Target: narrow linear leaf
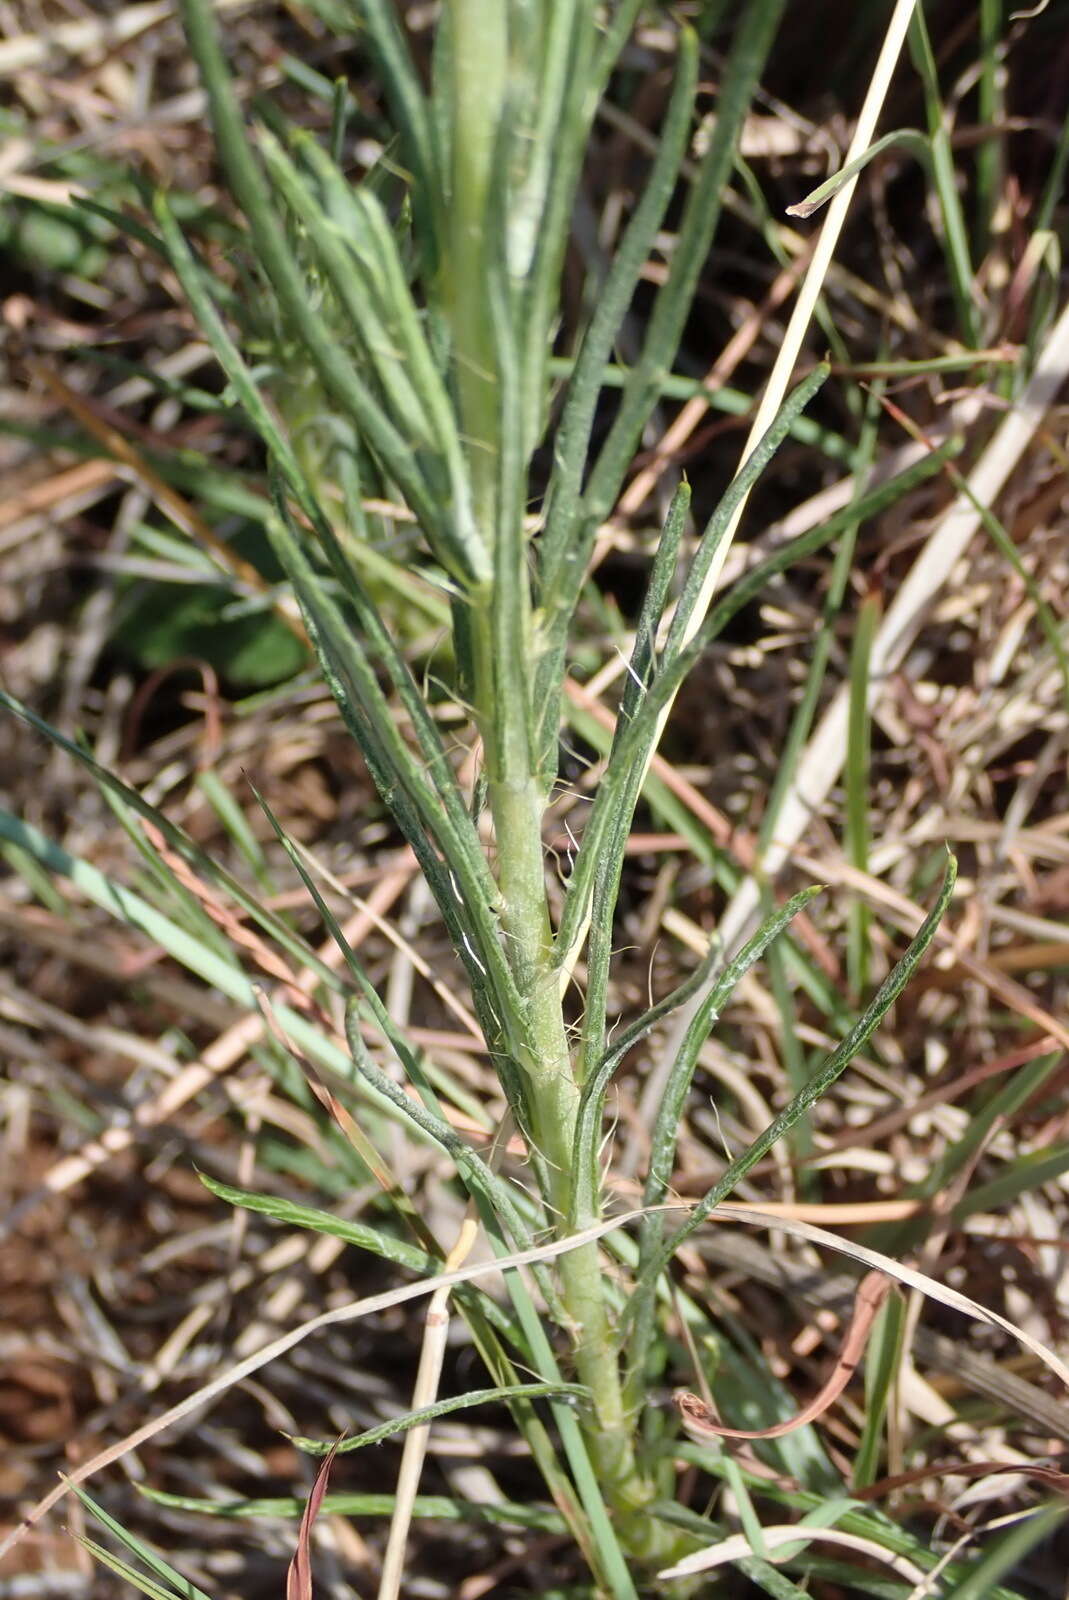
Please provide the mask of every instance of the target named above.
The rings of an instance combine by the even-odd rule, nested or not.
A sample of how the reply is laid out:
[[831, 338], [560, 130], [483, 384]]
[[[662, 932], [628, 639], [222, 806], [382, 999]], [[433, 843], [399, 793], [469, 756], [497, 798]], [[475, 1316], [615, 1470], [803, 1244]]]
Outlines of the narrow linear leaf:
[[283, 515], [270, 526], [280, 556], [291, 576], [327, 681], [349, 729], [359, 744], [374, 780], [418, 859], [481, 1006], [481, 1019], [494, 1016], [497, 1024], [488, 1022], [488, 1037], [494, 1038], [508, 1021], [523, 1014], [500, 942], [497, 921], [486, 891], [486, 863], [476, 864], [468, 835], [475, 836], [467, 815], [459, 825], [428, 781], [426, 773], [397, 728], [393, 712], [361, 648], [300, 545], [298, 534]]
[[846, 182], [863, 170], [875, 159], [891, 148], [905, 148], [917, 156], [926, 169], [930, 169], [931, 153], [928, 139], [916, 129], [901, 129], [890, 132], [874, 142], [860, 155], [811, 192], [802, 200], [785, 208], [787, 214], [804, 219], [811, 216], [834, 196]]
[[[9, 711], [81, 765], [102, 788], [118, 798], [120, 802], [156, 827], [170, 846], [200, 878], [235, 902], [266, 933], [303, 966], [309, 968], [332, 989], [338, 989], [337, 974], [317, 957], [316, 952], [280, 917], [262, 904], [260, 899], [204, 851], [158, 809], [99, 762], [80, 745], [66, 737], [5, 691], [0, 690], [0, 709]], [[52, 859], [53, 869], [70, 876], [69, 866], [76, 860], [27, 824], [7, 816], [5, 837], [12, 837], [21, 830], [25, 830], [26, 849], [38, 860]]]
[[260, 1214], [284, 1225], [302, 1228], [340, 1239], [392, 1263], [423, 1274], [430, 1274], [440, 1269], [441, 1260], [410, 1244], [362, 1223], [338, 1217], [331, 1213], [280, 1197], [237, 1188], [202, 1172], [198, 1174], [200, 1181], [213, 1195], [229, 1204]]
[[[761, 591], [771, 579], [803, 557], [827, 543], [852, 524], [873, 517], [940, 469], [948, 457], [961, 451], [961, 440], [950, 440], [898, 476], [874, 490], [780, 550], [745, 574], [712, 609], [691, 645], [666, 666], [650, 686], [639, 712], [625, 734], [614, 782], [620, 782], [631, 764], [644, 759], [650, 728], [709, 644], [721, 633], [731, 619]], [[581, 904], [591, 891], [598, 858], [595, 840], [607, 824], [610, 795], [601, 800], [607, 784], [604, 777], [584, 833], [583, 846], [592, 845], [583, 875], [592, 881], [577, 885], [574, 871], [557, 944], [563, 953], [572, 947], [569, 942], [582, 926]], [[574, 904], [570, 896], [579, 888]]]
[[670, 627], [659, 673], [647, 687], [644, 699], [629, 686], [631, 715], [625, 725], [618, 724], [613, 750], [602, 777], [575, 862], [556, 943], [559, 961], [571, 962], [606, 860], [619, 852], [622, 832], [629, 823], [661, 724], [661, 714], [712, 637], [709, 618], [690, 647], [684, 646], [685, 630], [693, 614], [712, 560], [729, 529], [734, 511], [762, 474], [785, 436], [791, 422], [825, 381], [829, 370], [823, 363], [791, 393], [723, 496], [700, 541]]
[[580, 589], [574, 577], [563, 583], [564, 564], [582, 565], [582, 548], [573, 548], [583, 474], [605, 366], [610, 362], [619, 330], [678, 179], [679, 167], [686, 150], [697, 80], [697, 53], [695, 37], [686, 29], [680, 35], [675, 82], [660, 137], [658, 151], [639, 202], [618, 245], [569, 377], [567, 397], [556, 434], [554, 469], [549, 488], [545, 528], [540, 544], [541, 598], [550, 632], [569, 614]]
[[577, 1399], [589, 1398], [589, 1391], [582, 1385], [561, 1382], [553, 1383], [536, 1382], [516, 1384], [474, 1391], [444, 1399], [388, 1421], [357, 1436], [333, 1443], [300, 1436], [291, 1436], [291, 1442], [298, 1448], [310, 1454], [345, 1454], [372, 1445], [455, 1412], [486, 1404], [503, 1404], [515, 1399], [532, 1399], [553, 1396], [571, 1396]]
[[658, 294], [649, 322], [641, 356], [628, 376], [620, 407], [595, 463], [583, 497], [583, 513], [588, 525], [604, 520], [616, 498], [639, 436], [658, 398], [660, 377], [671, 369], [700, 274], [717, 229], [734, 158], [737, 138], [784, 9], [785, 0], [764, 0], [741, 9], [721, 85], [716, 120], [708, 146], [687, 197], [666, 282]]
[[316, 1476], [300, 1521], [296, 1549], [287, 1573], [286, 1600], [313, 1600], [311, 1539], [312, 1529], [323, 1504], [331, 1470], [338, 1445], [331, 1446]]
[[[360, 1032], [358, 1012], [351, 1001], [346, 1010], [346, 1036], [354, 1063], [365, 1080], [403, 1115], [447, 1151], [466, 1185], [475, 1195], [483, 1198], [519, 1249], [531, 1238], [531, 1228], [519, 1211], [509, 1187], [447, 1123], [411, 1097], [372, 1060]], [[540, 1289], [560, 1320], [566, 1320], [566, 1314], [548, 1274], [537, 1264], [532, 1270]]]
[[151, 1600], [184, 1600], [182, 1591], [160, 1585], [89, 1537], [75, 1534], [75, 1541], [100, 1563]]
[[684, 588], [676, 607], [665, 648], [665, 657], [670, 660], [682, 647], [705, 587], [708, 574], [740, 506], [746, 502], [753, 488], [773, 459], [797, 419], [827, 381], [831, 367], [822, 361], [791, 391], [723, 494], [704, 531], [694, 555]]
[[[711, 987], [688, 1026], [681, 1048], [671, 1069], [653, 1129], [649, 1169], [644, 1192], [644, 1206], [659, 1206], [668, 1194], [683, 1113], [700, 1052], [718, 1016], [741, 979], [801, 910], [820, 892], [820, 885], [801, 891], [768, 917]], [[661, 1250], [665, 1221], [664, 1212], [652, 1211], [644, 1217], [640, 1232], [640, 1251], [635, 1284], [629, 1304], [630, 1331], [626, 1346], [629, 1364], [628, 1389], [633, 1398], [641, 1393], [647, 1374], [647, 1364], [656, 1333], [656, 1289], [659, 1272], [652, 1271], [652, 1264]]]
[[[143, 1588], [143, 1592], [161, 1594], [171, 1600], [177, 1595], [183, 1600], [210, 1600], [209, 1596], [171, 1566], [154, 1550], [122, 1526], [105, 1508], [83, 1489], [72, 1485], [72, 1491], [98, 1524], [170, 1586], [167, 1590], [151, 1590]], [[110, 1565], [116, 1559], [98, 1546], [92, 1544], [93, 1553]], [[124, 1574], [133, 1582], [145, 1582], [128, 1567]]]
[[831, 1086], [878, 1027], [881, 1020], [907, 984], [931, 942], [952, 898], [958, 866], [950, 855], [937, 901], [909, 946], [850, 1033], [805, 1086], [742, 1155], [732, 1161], [720, 1180], [701, 1200], [683, 1226], [644, 1269], [638, 1283], [655, 1282], [681, 1244], [700, 1227], [713, 1209], [722, 1203], [746, 1174]]
[[[614, 916], [632, 819], [645, 774], [637, 766], [631, 770], [631, 781], [619, 794], [615, 826], [599, 858], [592, 894], [584, 1012], [577, 1074], [581, 1083], [587, 1075], [587, 1065], [604, 1054], [606, 1032], [605, 1023], [610, 968], [613, 950]], [[656, 666], [656, 636], [668, 601], [690, 504], [689, 486], [681, 485], [674, 495], [655, 558], [637, 625], [613, 742], [606, 767], [611, 770], [615, 746], [632, 719]]]
[[[413, 1503], [413, 1515], [417, 1518], [451, 1522], [468, 1522], [549, 1532], [559, 1536], [567, 1531], [560, 1513], [548, 1507], [527, 1504], [468, 1502], [443, 1496], [417, 1495]], [[221, 1501], [174, 1493], [138, 1486], [145, 1498], [158, 1505], [179, 1510], [187, 1510], [222, 1519], [298, 1517], [303, 1510], [303, 1502], [294, 1497], [277, 1497]], [[359, 1493], [327, 1493], [321, 1509], [323, 1515], [388, 1518], [393, 1514], [396, 1502], [392, 1494]], [[210, 1600], [199, 1596], [195, 1600]]]
[[[190, 48], [205, 84], [219, 153], [233, 190], [249, 223], [258, 262], [272, 283], [282, 312], [316, 368], [322, 382], [344, 414], [351, 417], [387, 472], [399, 485], [422, 526], [432, 530], [440, 524], [441, 512], [416, 468], [406, 442], [383, 412], [310, 300], [302, 274], [291, 253], [284, 228], [272, 208], [269, 193], [246, 136], [241, 113], [221, 49], [213, 7], [205, 0], [181, 0], [181, 11]], [[486, 577], [485, 561], [481, 559], [475, 578]]]

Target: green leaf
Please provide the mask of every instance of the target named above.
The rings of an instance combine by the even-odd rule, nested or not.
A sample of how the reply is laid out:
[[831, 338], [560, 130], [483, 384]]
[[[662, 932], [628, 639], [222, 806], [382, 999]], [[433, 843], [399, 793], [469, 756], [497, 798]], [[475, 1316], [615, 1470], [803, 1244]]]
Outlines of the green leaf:
[[988, 1600], [998, 1580], [1020, 1568], [1026, 1557], [1044, 1541], [1052, 1536], [1069, 1515], [1069, 1504], [1063, 1499], [1058, 1502], [1046, 1504], [991, 1539], [983, 1554], [972, 1566], [965, 1577], [946, 1590], [946, 1600]]
[[[355, 1003], [351, 1001], [346, 1010], [346, 1036], [355, 1066], [367, 1082], [399, 1112], [448, 1152], [464, 1182], [474, 1197], [481, 1198], [512, 1240], [515, 1249], [527, 1248], [531, 1241], [531, 1227], [520, 1212], [510, 1187], [443, 1119], [412, 1098], [372, 1060], [361, 1036]], [[558, 1321], [566, 1322], [566, 1314], [547, 1272], [537, 1263], [531, 1271]]]
[[249, 226], [258, 265], [273, 287], [282, 316], [341, 413], [351, 419], [388, 476], [396, 481], [423, 528], [433, 530], [441, 525], [442, 514], [401, 433], [383, 411], [331, 329], [314, 308], [304, 277], [293, 255], [284, 226], [272, 208], [269, 192], [246, 137], [241, 112], [222, 54], [213, 8], [206, 0], [181, 0], [181, 11], [189, 44], [205, 85], [220, 158]]
[[752, 0], [740, 11], [729, 57], [720, 79], [721, 90], [714, 129], [685, 204], [666, 281], [659, 292], [648, 325], [641, 355], [628, 377], [620, 408], [594, 465], [583, 498], [583, 517], [588, 526], [603, 521], [613, 505], [641, 432], [657, 400], [661, 375], [671, 369], [699, 278], [713, 242], [735, 156], [736, 141], [783, 12], [785, 0]]
[[418, 225], [414, 231], [426, 255], [425, 270], [431, 276], [437, 268], [446, 201], [440, 155], [436, 145], [432, 114], [391, 0], [346, 0], [346, 9], [353, 15], [354, 21], [365, 28], [379, 76], [391, 108], [393, 127], [397, 130], [404, 159], [412, 178], [409, 193]]
[[[869, 827], [868, 812], [871, 774], [870, 657], [882, 611], [881, 597], [877, 594], [871, 594], [864, 599], [858, 612], [850, 661], [848, 724], [845, 770], [846, 808], [845, 842], [847, 858], [856, 869], [867, 874], [869, 865]], [[870, 912], [866, 903], [859, 898], [851, 907], [848, 946], [848, 971], [852, 995], [859, 995], [867, 988], [870, 954]]]
[[952, 897], [958, 868], [955, 859], [950, 855], [937, 901], [907, 949], [847, 1037], [792, 1100], [738, 1158], [731, 1162], [718, 1183], [706, 1194], [677, 1233], [646, 1266], [638, 1283], [655, 1282], [680, 1246], [705, 1221], [711, 1210], [725, 1200], [745, 1175], [830, 1087], [874, 1032], [908, 982], [930, 944]]
[[[701, 1002], [689, 1024], [679, 1053], [671, 1068], [653, 1130], [649, 1168], [643, 1196], [644, 1206], [660, 1206], [668, 1193], [684, 1109], [700, 1051], [721, 1012], [739, 982], [798, 913], [821, 891], [818, 885], [800, 892], [766, 918], [741, 951], [731, 960]], [[655, 1336], [656, 1284], [659, 1273], [653, 1273], [652, 1262], [659, 1256], [664, 1229], [664, 1213], [655, 1212], [643, 1218], [636, 1283], [629, 1305], [630, 1330], [626, 1346], [629, 1362], [629, 1391], [636, 1400], [641, 1395], [647, 1376], [648, 1356]]]
[[[630, 781], [620, 793], [615, 815], [615, 825], [599, 857], [592, 890], [585, 1001], [580, 1047], [578, 1077], [581, 1084], [587, 1077], [588, 1065], [601, 1058], [605, 1049], [605, 1021], [610, 968], [613, 952], [613, 931], [621, 875], [634, 812], [644, 779], [644, 770], [636, 765], [630, 770]], [[690, 489], [683, 484], [673, 497], [655, 558], [638, 623], [607, 770], [612, 769], [613, 755], [623, 731], [632, 720], [655, 669], [657, 632], [667, 605], [690, 503]]]
[[574, 958], [604, 862], [619, 851], [622, 833], [627, 829], [661, 727], [663, 712], [712, 637], [713, 619], [708, 620], [691, 646], [684, 646], [685, 631], [697, 605], [707, 573], [729, 528], [734, 511], [759, 478], [785, 436], [791, 422], [827, 377], [827, 367], [819, 366], [789, 396], [723, 496], [700, 541], [670, 627], [659, 671], [639, 698], [631, 686], [625, 693], [631, 713], [628, 719], [618, 718], [617, 734], [577, 853], [556, 943], [560, 963], [569, 965]]
[[75, 1534], [76, 1542], [99, 1562], [151, 1600], [178, 1600], [183, 1593], [171, 1587], [165, 1588], [90, 1538]]
[[[529, 1504], [469, 1502], [443, 1496], [417, 1495], [413, 1502], [414, 1518], [452, 1522], [469, 1522], [542, 1531], [560, 1535], [566, 1531], [564, 1519], [552, 1508]], [[298, 1497], [279, 1497], [222, 1501], [172, 1493], [141, 1487], [141, 1493], [154, 1504], [226, 1519], [301, 1517], [306, 1503]], [[396, 1500], [393, 1494], [353, 1493], [327, 1493], [323, 1501], [322, 1514], [355, 1517], [391, 1518], [395, 1510]]]
[[494, 907], [498, 898], [475, 830], [464, 808], [443, 802], [441, 785], [436, 789], [425, 767], [408, 746], [359, 638], [344, 619], [301, 545], [300, 537], [279, 503], [280, 517], [271, 525], [279, 556], [289, 571], [327, 682], [349, 729], [360, 746], [375, 784], [388, 802], [395, 819], [416, 854], [469, 978], [491, 1039], [523, 1013], [502, 949]]
[[[90, 755], [81, 745], [71, 740], [1, 689], [0, 708], [11, 712], [80, 764], [103, 789], [157, 828], [170, 848], [188, 864], [195, 874], [238, 905], [299, 964], [309, 968], [332, 989], [339, 989], [338, 977], [294, 931], [284, 919], [269, 909], [257, 896], [198, 846], [159, 810]], [[108, 881], [86, 863], [81, 863], [27, 824], [5, 814], [6, 837], [25, 840], [28, 851], [52, 869], [71, 877], [76, 866], [80, 880], [96, 885], [92, 895], [97, 896]], [[235, 988], [232, 974], [207, 978], [245, 1004], [250, 991], [243, 979]], [[110, 884], [104, 900], [96, 899], [121, 919], [120, 900], [128, 892]], [[203, 971], [195, 951], [190, 951], [191, 959], [176, 957], [194, 971]], [[138, 902], [136, 897], [130, 897], [131, 906]]]
[[867, 1347], [865, 1363], [865, 1383], [866, 1399], [861, 1436], [854, 1459], [852, 1482], [857, 1490], [875, 1481], [881, 1450], [883, 1430], [892, 1393], [898, 1380], [905, 1348], [906, 1302], [901, 1295], [892, 1294], [887, 1298], [878, 1315]]
[[95, 1556], [155, 1600], [211, 1600], [204, 1592], [172, 1567], [149, 1546], [129, 1532], [80, 1486], [71, 1484], [72, 1491], [97, 1522], [128, 1550], [136, 1556], [158, 1577], [164, 1580], [169, 1587], [156, 1585], [100, 1546], [89, 1540], [82, 1541]]
[[474, 1391], [441, 1400], [395, 1418], [353, 1437], [338, 1442], [317, 1440], [300, 1436], [290, 1436], [294, 1445], [310, 1454], [326, 1455], [332, 1450], [338, 1455], [352, 1452], [429, 1423], [443, 1416], [484, 1404], [504, 1404], [511, 1400], [540, 1398], [565, 1395], [580, 1399], [588, 1399], [589, 1391], [582, 1385], [567, 1383], [537, 1383], [516, 1384]]
[[566, 399], [555, 437], [554, 467], [548, 491], [545, 526], [539, 548], [541, 600], [548, 634], [557, 635], [576, 604], [585, 570], [584, 547], [589, 544], [590, 534], [584, 531], [581, 544], [576, 545], [577, 520], [581, 512], [582, 479], [606, 365], [612, 360], [616, 339], [678, 180], [689, 136], [697, 78], [696, 38], [686, 29], [680, 35], [675, 82], [660, 137], [657, 154], [639, 200], [614, 254], [570, 373]]
[[235, 1187], [202, 1172], [199, 1176], [201, 1182], [211, 1193], [228, 1203], [267, 1217], [277, 1222], [337, 1238], [390, 1262], [423, 1275], [440, 1270], [441, 1260], [410, 1244], [362, 1223], [338, 1217], [331, 1213], [274, 1195], [268, 1195]]

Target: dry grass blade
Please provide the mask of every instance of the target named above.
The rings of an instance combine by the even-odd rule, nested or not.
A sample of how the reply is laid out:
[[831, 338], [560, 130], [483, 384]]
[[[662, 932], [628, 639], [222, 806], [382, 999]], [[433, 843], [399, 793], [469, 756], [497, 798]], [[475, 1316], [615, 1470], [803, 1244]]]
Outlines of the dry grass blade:
[[[402, 1591], [404, 1559], [411, 1528], [414, 1504], [429, 1440], [430, 1428], [426, 1425], [408, 1430], [405, 1437], [396, 1493], [396, 1505], [383, 1558], [377, 1600], [396, 1600]], [[437, 1397], [445, 1355], [449, 1324], [449, 1290], [443, 1288], [433, 1294], [425, 1317], [425, 1329], [416, 1380], [411, 1399], [411, 1410], [431, 1405]], [[469, 1204], [469, 1215], [465, 1217], [459, 1236], [445, 1263], [446, 1273], [460, 1266], [474, 1245], [478, 1229]]]
[[324, 1459], [318, 1470], [300, 1523], [296, 1550], [287, 1574], [286, 1600], [314, 1600], [313, 1593], [311, 1541], [312, 1530], [326, 1494], [329, 1478], [337, 1447], [335, 1446]]
[[[796, 1553], [812, 1542], [821, 1542], [863, 1554], [888, 1566], [899, 1575], [916, 1584], [924, 1581], [927, 1574], [906, 1558], [890, 1551], [873, 1540], [834, 1529], [792, 1525], [763, 1527], [762, 1539], [768, 1551], [779, 1550], [781, 1559], [786, 1559], [786, 1552]], [[658, 1577], [665, 1581], [695, 1576], [719, 1566], [751, 1556], [755, 1553], [746, 1535], [733, 1535], [659, 1572]]]
[[819, 1418], [835, 1401], [847, 1385], [860, 1362], [875, 1318], [891, 1287], [885, 1274], [878, 1272], [867, 1275], [858, 1288], [853, 1315], [831, 1374], [817, 1395], [794, 1416], [779, 1423], [755, 1430], [737, 1429], [720, 1423], [700, 1397], [686, 1391], [678, 1391], [674, 1398], [682, 1417], [684, 1429], [695, 1438], [729, 1438], [747, 1440], [770, 1439], [783, 1436]]
[[1069, 1367], [1061, 1358], [1025, 1329], [968, 1296], [918, 1270], [867, 1247], [855, 1243], [799, 1220], [724, 1204], [712, 1208], [708, 1215], [716, 1220], [741, 1222], [748, 1226], [768, 1226], [843, 1254], [971, 1318], [1000, 1328], [1024, 1345], [1069, 1388]]

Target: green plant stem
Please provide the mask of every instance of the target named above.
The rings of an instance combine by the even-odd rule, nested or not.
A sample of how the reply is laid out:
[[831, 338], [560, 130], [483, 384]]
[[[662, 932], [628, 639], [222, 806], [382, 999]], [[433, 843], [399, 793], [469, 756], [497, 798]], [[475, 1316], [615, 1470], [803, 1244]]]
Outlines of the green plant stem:
[[[488, 798], [495, 827], [508, 954], [527, 1012], [528, 1059], [524, 1062], [530, 1122], [529, 1136], [543, 1169], [546, 1192], [559, 1232], [594, 1222], [600, 1213], [596, 1200], [584, 1217], [570, 1218], [573, 1181], [572, 1151], [579, 1100], [561, 1002], [559, 976], [552, 961], [552, 939], [545, 888], [542, 836], [543, 801], [540, 781], [530, 770], [527, 775], [490, 773]], [[576, 1368], [581, 1381], [591, 1390], [594, 1418], [587, 1440], [609, 1503], [620, 1513], [637, 1512], [653, 1493], [637, 1472], [631, 1427], [626, 1414], [601, 1262], [596, 1244], [571, 1252], [561, 1260], [562, 1298], [570, 1319]], [[498, 706], [496, 723], [503, 732], [515, 718]]]
[[452, 29], [453, 157], [448, 284], [455, 373], [460, 412], [469, 455], [476, 511], [487, 537], [493, 525], [499, 430], [499, 416], [493, 331], [487, 308], [487, 285], [491, 271], [491, 245], [487, 220], [498, 138], [507, 95], [509, 42], [507, 8], [497, 0], [450, 0]]
[[[506, 328], [495, 324], [487, 294], [504, 254], [495, 202], [497, 143], [506, 105], [508, 46], [507, 12], [498, 0], [450, 0], [452, 81], [455, 119], [450, 259], [446, 288], [452, 332], [454, 373], [478, 526], [494, 550], [494, 581], [468, 591], [472, 660], [472, 696], [483, 742], [488, 803], [494, 826], [506, 953], [525, 1009], [523, 1074], [530, 1139], [557, 1231], [571, 1231], [572, 1150], [579, 1100], [562, 1005], [545, 884], [543, 825], [546, 797], [535, 757], [531, 710], [532, 622], [522, 519], [524, 501], [523, 460], [513, 458], [508, 434], [510, 386]], [[624, 1521], [641, 1510], [653, 1495], [636, 1468], [632, 1426], [626, 1417], [602, 1265], [596, 1244], [561, 1258], [561, 1295], [568, 1314], [577, 1374], [591, 1392], [593, 1416], [586, 1430], [588, 1448], [607, 1502]], [[576, 1221], [580, 1227], [597, 1219], [596, 1200], [590, 1215]]]

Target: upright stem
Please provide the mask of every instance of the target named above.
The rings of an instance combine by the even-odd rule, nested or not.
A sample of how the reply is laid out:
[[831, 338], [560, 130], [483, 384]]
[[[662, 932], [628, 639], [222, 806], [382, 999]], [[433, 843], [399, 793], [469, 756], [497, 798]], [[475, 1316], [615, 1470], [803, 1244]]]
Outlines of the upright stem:
[[[494, 546], [494, 581], [470, 596], [473, 696], [484, 747], [489, 804], [494, 823], [507, 952], [525, 1008], [522, 1028], [532, 1139], [540, 1154], [548, 1190], [545, 1198], [561, 1230], [569, 1226], [573, 1141], [579, 1094], [571, 1063], [546, 893], [543, 830], [545, 803], [532, 736], [533, 660], [530, 595], [522, 523], [525, 485], [500, 484], [503, 411], [494, 332], [487, 306], [487, 284], [493, 269], [491, 229], [505, 222], [491, 215], [498, 142], [507, 105], [509, 7], [501, 0], [450, 0], [454, 146], [452, 178], [451, 248], [446, 287], [451, 322], [456, 390], [471, 474], [474, 508], [485, 539]], [[626, 1415], [598, 1248], [592, 1244], [560, 1258], [562, 1296], [569, 1313], [578, 1376], [592, 1390], [594, 1422], [587, 1441], [607, 1499], [623, 1517], [638, 1511], [651, 1495], [635, 1467], [632, 1422]]]
[[456, 385], [463, 429], [468, 451], [475, 508], [488, 536], [494, 525], [500, 415], [493, 334], [487, 310], [490, 244], [486, 220], [508, 83], [508, 7], [503, 0], [450, 0], [452, 27], [453, 154], [447, 294], [450, 300]]

